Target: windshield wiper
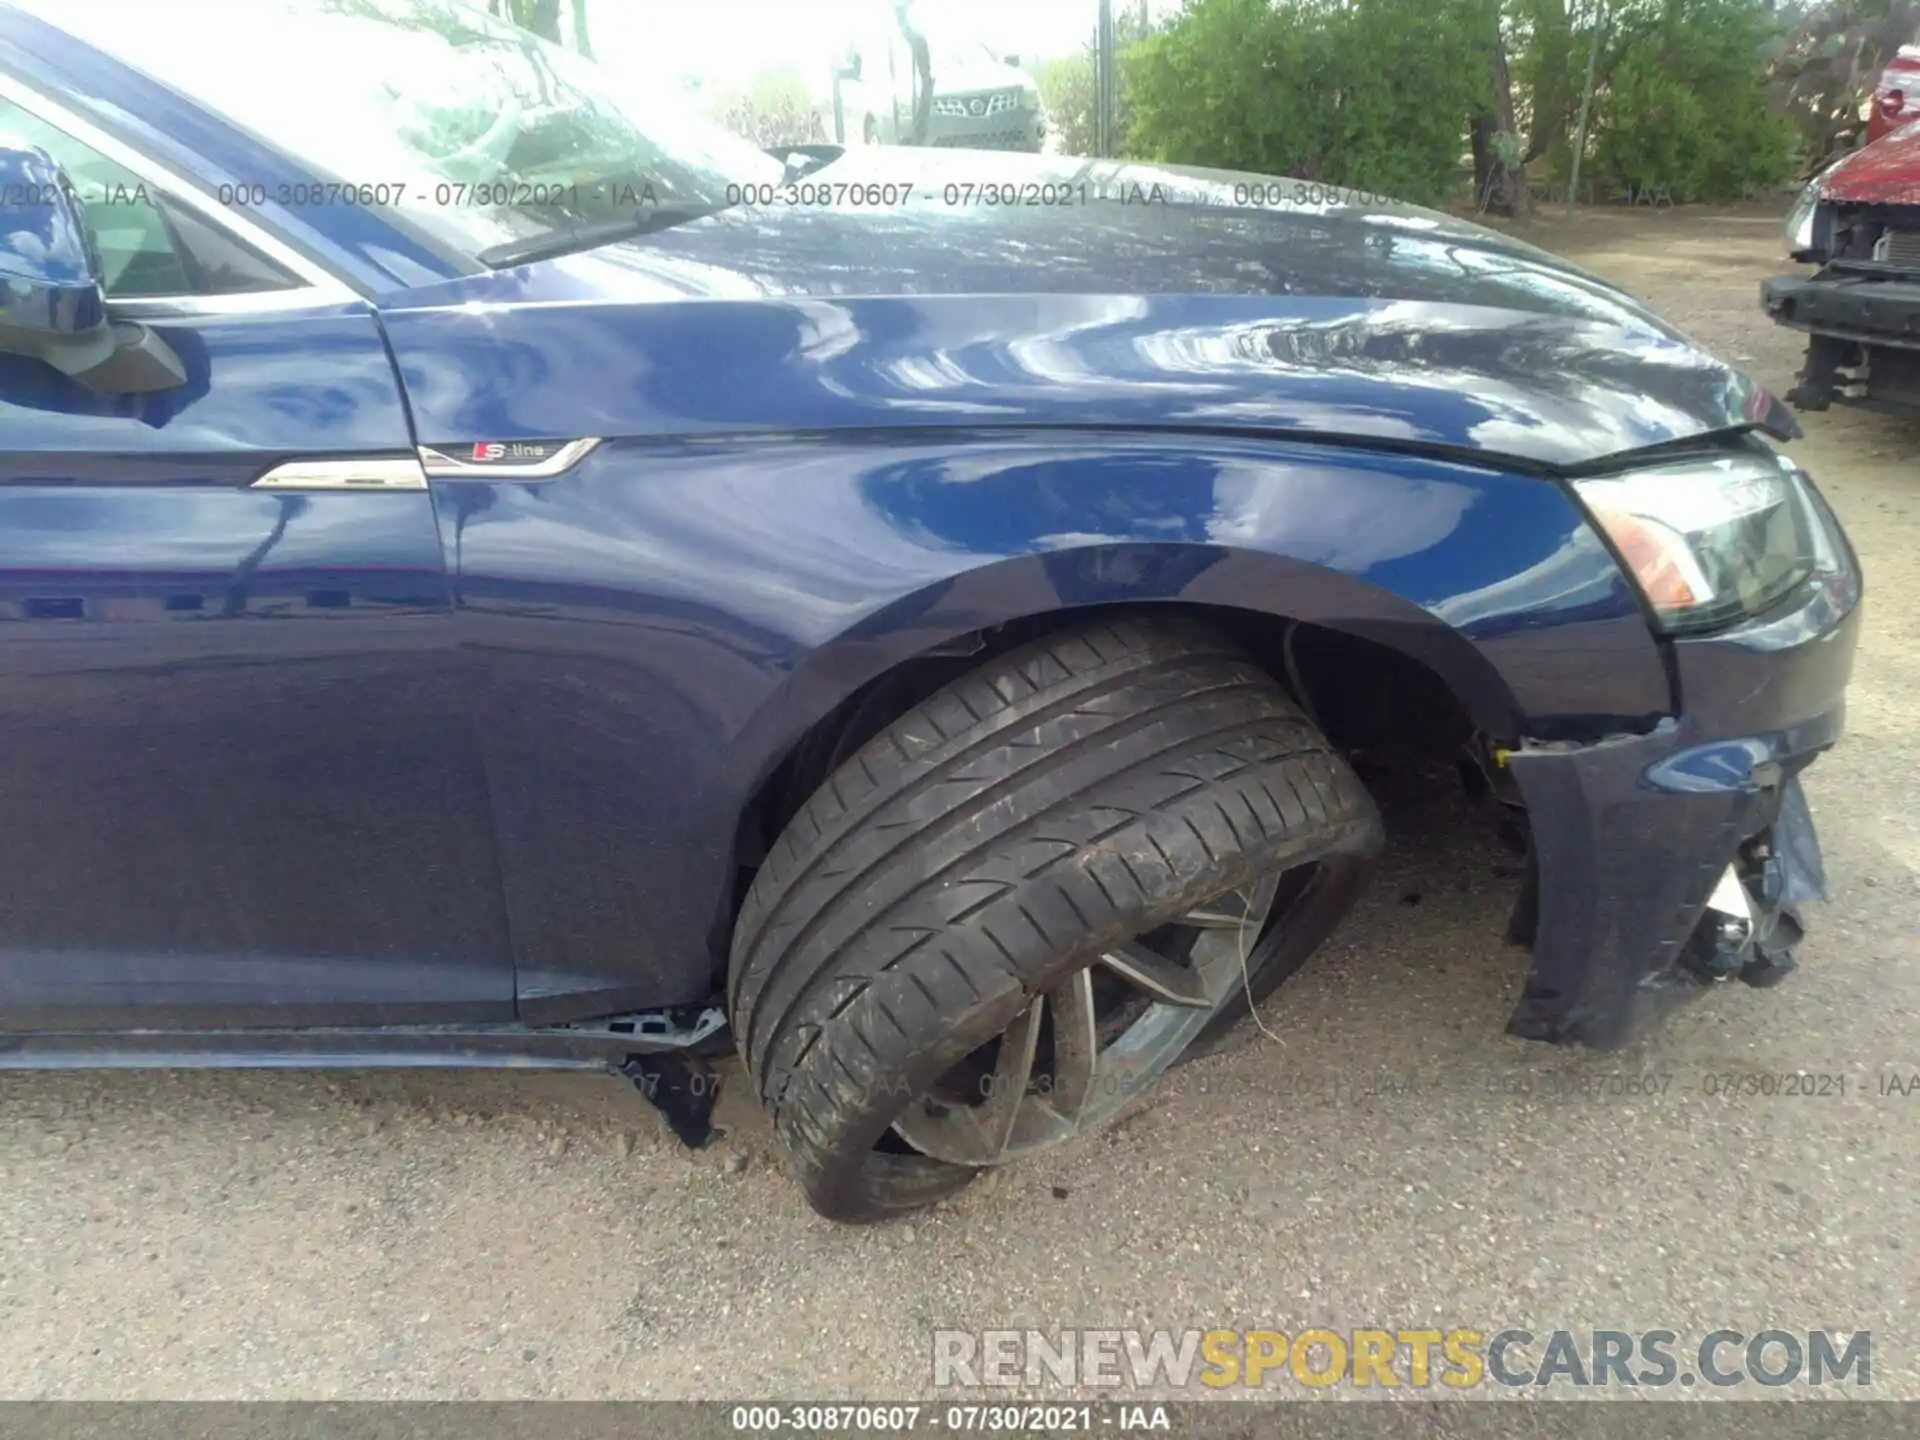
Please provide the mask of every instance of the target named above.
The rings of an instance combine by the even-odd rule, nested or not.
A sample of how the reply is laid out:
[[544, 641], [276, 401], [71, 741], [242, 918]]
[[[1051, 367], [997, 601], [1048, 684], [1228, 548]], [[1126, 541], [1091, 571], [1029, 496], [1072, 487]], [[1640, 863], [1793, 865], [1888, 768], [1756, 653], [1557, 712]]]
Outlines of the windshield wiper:
[[594, 248], [600, 245], [652, 233], [709, 216], [726, 207], [719, 205], [650, 207], [638, 209], [627, 219], [599, 222], [487, 247], [478, 253], [479, 260], [493, 268], [504, 268]]

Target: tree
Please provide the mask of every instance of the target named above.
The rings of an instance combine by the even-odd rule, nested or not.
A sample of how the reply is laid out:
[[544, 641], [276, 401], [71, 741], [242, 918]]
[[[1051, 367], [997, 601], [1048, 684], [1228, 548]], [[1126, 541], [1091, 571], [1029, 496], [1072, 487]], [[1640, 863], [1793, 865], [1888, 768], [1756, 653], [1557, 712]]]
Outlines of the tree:
[[1863, 108], [1881, 71], [1901, 45], [1920, 40], [1920, 0], [1832, 0], [1812, 6], [1782, 40], [1769, 68], [1772, 101], [1792, 119], [1800, 133], [1805, 169], [1811, 171], [1858, 143], [1864, 131]]
[[1768, 102], [1767, 62], [1780, 40], [1782, 22], [1757, 0], [1632, 0], [1617, 7], [1603, 50], [1593, 112], [1593, 174], [1613, 190], [1663, 192], [1675, 202], [1735, 199], [1786, 179], [1792, 172], [1796, 136], [1793, 122]]
[[1495, 112], [1489, 42], [1499, 38], [1491, 0], [1191, 0], [1179, 15], [1125, 52], [1122, 68], [1131, 104], [1126, 151], [1148, 158], [1324, 181], [1428, 203], [1444, 202], [1455, 193], [1469, 117]]
[[517, 0], [529, 14], [523, 26], [542, 38], [560, 44], [560, 0]]
[[[1096, 36], [1090, 36], [1081, 54], [1049, 60], [1040, 66], [1035, 75], [1051, 128], [1060, 136], [1063, 152], [1074, 155], [1095, 155], [1097, 136]], [[1127, 65], [1124, 58], [1130, 48], [1153, 30], [1142, 5], [1114, 11], [1115, 50], [1117, 66], [1112, 141], [1115, 154], [1126, 155], [1130, 112]]]
[[914, 72], [913, 105], [910, 144], [925, 145], [929, 137], [934, 85], [929, 44], [912, 17], [910, 0], [894, 0], [894, 17], [911, 54]]
[[[1095, 147], [1096, 100], [1094, 67], [1091, 55], [1075, 55], [1046, 60], [1036, 69], [1035, 76], [1051, 130], [1058, 136], [1063, 153], [1079, 156], [1093, 155]], [[1122, 128], [1116, 113], [1116, 129]]]
[[560, 22], [560, 0], [488, 0], [491, 13], [509, 20], [536, 35], [557, 44], [561, 43]]
[[1507, 11], [1512, 43], [1513, 78], [1526, 101], [1528, 116], [1525, 163], [1533, 163], [1564, 143], [1580, 99], [1580, 76], [1576, 54], [1584, 58], [1585, 50], [1577, 47], [1567, 0], [1517, 0]]
[[1530, 210], [1525, 164], [1527, 147], [1519, 137], [1507, 49], [1498, 0], [1489, 0], [1481, 7], [1477, 22], [1488, 77], [1483, 106], [1473, 117], [1470, 130], [1475, 192], [1483, 208], [1493, 208], [1515, 218], [1524, 217]]

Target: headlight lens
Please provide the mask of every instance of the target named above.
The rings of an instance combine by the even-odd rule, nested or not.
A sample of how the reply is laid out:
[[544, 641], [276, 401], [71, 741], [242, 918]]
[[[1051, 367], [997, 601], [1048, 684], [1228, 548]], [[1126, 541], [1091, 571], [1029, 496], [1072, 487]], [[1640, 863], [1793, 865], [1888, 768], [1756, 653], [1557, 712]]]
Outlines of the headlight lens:
[[1787, 215], [1784, 226], [1786, 240], [1790, 252], [1797, 254], [1811, 250], [1814, 245], [1814, 223], [1819, 200], [1820, 177], [1816, 176], [1805, 185]]
[[1573, 486], [1670, 634], [1713, 628], [1767, 610], [1817, 573], [1839, 570], [1839, 551], [1800, 473], [1783, 458], [1758, 453], [1674, 461], [1618, 475], [1577, 479]]

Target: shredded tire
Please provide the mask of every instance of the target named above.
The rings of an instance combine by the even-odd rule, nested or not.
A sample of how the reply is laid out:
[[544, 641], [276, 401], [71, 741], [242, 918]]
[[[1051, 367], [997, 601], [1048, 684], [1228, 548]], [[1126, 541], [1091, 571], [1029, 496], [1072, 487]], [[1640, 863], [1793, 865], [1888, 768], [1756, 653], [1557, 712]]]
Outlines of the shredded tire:
[[[1003, 1031], [1032, 998], [1107, 947], [1164, 923], [1223, 891], [1310, 859], [1337, 863], [1338, 883], [1319, 887], [1281, 969], [1290, 974], [1350, 907], [1381, 840], [1381, 823], [1365, 788], [1270, 676], [1214, 630], [1185, 622], [1154, 619], [1102, 623], [1058, 634], [989, 660], [896, 720], [836, 770], [787, 825], [752, 884], [734, 933], [729, 980], [729, 1017], [749, 1075], [810, 1202], [829, 1219], [866, 1222], [920, 1207], [960, 1189], [979, 1171], [916, 1154], [888, 1134], [892, 1121], [952, 1065]], [[1223, 1013], [1203, 1041], [1238, 1017]], [[1263, 972], [1259, 990], [1285, 977]]]

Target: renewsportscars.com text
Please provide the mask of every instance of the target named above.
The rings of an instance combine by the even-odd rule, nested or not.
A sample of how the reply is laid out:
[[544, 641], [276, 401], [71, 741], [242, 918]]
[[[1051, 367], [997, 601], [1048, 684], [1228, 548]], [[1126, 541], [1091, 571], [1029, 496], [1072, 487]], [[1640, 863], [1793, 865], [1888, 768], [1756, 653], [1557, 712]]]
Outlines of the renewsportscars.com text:
[[1450, 1327], [1271, 1330], [936, 1330], [933, 1334], [933, 1384], [938, 1388], [1043, 1388], [1051, 1386], [1166, 1390], [1306, 1386], [1482, 1388], [1687, 1388], [1872, 1386], [1872, 1332], [1722, 1328], [1690, 1339], [1673, 1330]]

